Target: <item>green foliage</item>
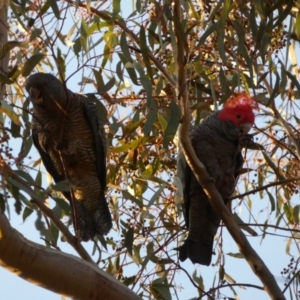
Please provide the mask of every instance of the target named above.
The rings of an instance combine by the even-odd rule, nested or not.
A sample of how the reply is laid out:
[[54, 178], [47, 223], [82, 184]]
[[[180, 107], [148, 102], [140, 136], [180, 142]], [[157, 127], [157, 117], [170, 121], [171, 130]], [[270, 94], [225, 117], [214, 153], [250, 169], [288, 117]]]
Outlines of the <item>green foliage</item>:
[[[130, 288], [143, 295], [143, 299], [171, 299], [178, 291], [182, 275], [194, 286], [193, 295], [201, 298], [212, 294], [217, 299], [228, 294], [236, 298], [239, 291], [229, 284], [237, 282], [239, 277], [225, 273], [225, 257], [235, 257], [237, 265], [243, 258], [239, 253], [223, 251], [222, 232], [216, 237], [216, 257], [214, 265], [220, 267], [211, 288], [203, 273], [198, 276], [196, 270], [185, 270], [185, 263], [179, 264], [176, 250], [185, 237], [186, 229], [179, 209], [182, 193], [176, 194], [179, 184], [176, 176], [176, 132], [182, 118], [178, 100], [182, 87], [177, 86], [178, 70], [177, 60], [178, 48], [175, 32], [176, 27], [188, 52], [185, 63], [188, 76], [186, 85], [189, 89], [189, 102], [196, 125], [216, 107], [222, 105], [233, 92], [246, 91], [256, 96], [260, 106], [253, 133], [256, 145], [245, 153], [247, 167], [241, 172], [239, 192], [232, 202], [232, 209], [242, 229], [264, 241], [272, 228], [276, 228], [275, 234], [284, 230], [289, 240], [286, 253], [291, 253], [291, 245], [296, 245], [300, 234], [290, 229], [299, 229], [299, 204], [294, 200], [299, 191], [300, 162], [299, 143], [299, 109], [300, 89], [297, 62], [287, 63], [286, 55], [295, 53], [295, 35], [299, 39], [299, 17], [292, 8], [300, 8], [292, 1], [270, 1], [256, 0], [252, 2], [236, 1], [182, 1], [182, 21], [175, 15], [171, 1], [125, 1], [133, 4], [130, 14], [123, 17], [122, 0], [92, 2], [89, 10], [80, 1], [11, 1], [10, 41], [0, 48], [0, 59], [10, 52], [10, 66], [7, 75], [0, 75], [0, 82], [7, 84], [7, 95], [0, 105], [1, 138], [1, 158], [12, 166], [14, 174], [28, 183], [21, 183], [10, 174], [1, 178], [0, 207], [9, 212], [13, 203], [16, 213], [21, 214], [24, 220], [35, 219], [36, 229], [49, 247], [57, 248], [60, 234], [52, 221], [32, 204], [32, 186], [39, 200], [48, 202], [57, 218], [70, 217], [70, 209], [60, 192], [69, 188], [65, 182], [53, 185], [46, 178], [46, 173], [36, 152], [32, 147], [30, 128], [31, 113], [24, 89], [24, 78], [34, 72], [53, 72], [74, 92], [89, 93], [90, 100], [97, 103], [97, 110], [106, 124], [108, 141], [107, 174], [108, 189], [107, 194], [115, 226], [108, 237], [100, 237], [97, 246], [103, 249], [100, 266]], [[257, 192], [264, 207], [258, 221], [252, 213], [258, 214], [252, 192]], [[297, 274], [288, 284], [297, 287], [299, 279]], [[224, 295], [223, 286], [226, 282], [230, 287]], [[298, 262], [292, 265], [298, 275]], [[241, 207], [248, 211], [239, 215]]]

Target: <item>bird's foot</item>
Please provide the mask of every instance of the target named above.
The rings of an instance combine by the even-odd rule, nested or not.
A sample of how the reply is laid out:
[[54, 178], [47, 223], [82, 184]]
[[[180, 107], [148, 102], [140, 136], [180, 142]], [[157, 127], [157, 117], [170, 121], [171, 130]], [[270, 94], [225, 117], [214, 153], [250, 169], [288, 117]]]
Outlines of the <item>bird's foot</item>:
[[57, 151], [69, 156], [70, 155], [74, 154], [74, 152], [72, 152], [69, 148], [68, 150], [68, 146], [67, 143], [61, 142], [56, 142], [54, 147], [56, 151]]
[[64, 149], [63, 145], [60, 141], [59, 143], [56, 143], [54, 147], [56, 151], [58, 151], [62, 152]]
[[239, 139], [239, 147], [240, 149], [245, 148], [247, 148], [254, 144], [253, 137], [253, 135], [247, 134], [242, 136]]
[[215, 183], [215, 178], [211, 177], [209, 177], [208, 182], [209, 183]]

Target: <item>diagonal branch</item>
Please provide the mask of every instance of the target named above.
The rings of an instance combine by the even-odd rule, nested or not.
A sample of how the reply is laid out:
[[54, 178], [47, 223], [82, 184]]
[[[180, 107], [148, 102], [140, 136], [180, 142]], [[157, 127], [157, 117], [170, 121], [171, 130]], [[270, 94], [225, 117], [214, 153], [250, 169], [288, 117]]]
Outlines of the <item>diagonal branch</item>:
[[19, 185], [23, 186], [25, 191], [31, 198], [33, 203], [48, 217], [52, 220], [55, 225], [65, 237], [67, 241], [75, 250], [79, 254], [81, 258], [89, 262], [94, 263], [92, 259], [80, 242], [80, 241], [73, 236], [65, 225], [53, 214], [52, 210], [47, 207], [40, 199], [32, 189], [26, 181], [13, 172], [11, 168], [5, 161], [0, 154], [0, 174], [6, 178], [11, 178], [16, 181], [17, 181]]
[[207, 195], [212, 206], [224, 223], [232, 237], [235, 241], [240, 251], [254, 272], [259, 278], [264, 285], [266, 291], [272, 299], [285, 299], [285, 298], [278, 285], [273, 275], [252, 247], [241, 230], [235, 222], [232, 215], [224, 203], [222, 198], [216, 188], [213, 182], [210, 178], [203, 164], [198, 159], [190, 142], [188, 135], [189, 127], [190, 123], [189, 110], [187, 103], [187, 99], [182, 96], [180, 97], [183, 117], [182, 122], [179, 127], [179, 138], [184, 155], [188, 164]]
[[[208, 196], [210, 203], [214, 210], [222, 220], [227, 228], [230, 234], [235, 241], [240, 251], [254, 272], [262, 282], [265, 290], [272, 299], [280, 300], [285, 298], [276, 281], [273, 275], [252, 247], [239, 227], [236, 223], [232, 215], [228, 209], [205, 168], [196, 155], [189, 138], [190, 116], [190, 112], [188, 100], [188, 92], [186, 84], [186, 71], [183, 63], [184, 61], [184, 45], [180, 41], [180, 34], [175, 26], [175, 29], [177, 38], [178, 52], [177, 62], [178, 64], [178, 89], [181, 91], [179, 97], [182, 114], [182, 122], [179, 126], [178, 130], [181, 147], [187, 162], [204, 191]], [[175, 11], [180, 11], [180, 0], [175, 0]]]
[[55, 225], [63, 235], [66, 240], [74, 249], [79, 255], [82, 259], [91, 263], [95, 263], [94, 262], [88, 253], [82, 245], [79, 240], [73, 236], [65, 225], [54, 215], [53, 211], [46, 206], [41, 200], [37, 199], [32, 199], [31, 203], [33, 203], [41, 210], [43, 214], [50, 218]]
[[0, 212], [0, 266], [3, 267], [26, 280], [40, 286], [59, 294], [76, 299], [85, 299], [126, 300], [139, 300], [140, 298], [124, 285], [110, 275], [99, 268], [94, 264], [85, 261], [72, 255], [50, 249], [27, 240], [18, 232], [10, 226], [9, 222], [4, 214]]

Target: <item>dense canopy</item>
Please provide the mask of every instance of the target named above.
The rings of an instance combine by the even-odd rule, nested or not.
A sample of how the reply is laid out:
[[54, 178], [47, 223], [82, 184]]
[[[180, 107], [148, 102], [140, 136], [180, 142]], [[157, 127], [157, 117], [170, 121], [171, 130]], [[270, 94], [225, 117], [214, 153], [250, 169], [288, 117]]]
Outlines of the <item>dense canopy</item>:
[[[230, 1], [175, 0], [123, 1], [55, 1], [51, 0], [11, 1], [6, 11], [6, 1], [0, 1], [1, 25], [0, 73], [1, 175], [0, 205], [2, 212], [0, 222], [4, 237], [0, 241], [0, 265], [11, 270], [18, 270], [23, 278], [61, 294], [75, 297], [81, 288], [74, 279], [71, 290], [64, 291], [56, 271], [64, 271], [70, 266], [63, 252], [67, 241], [84, 261], [95, 262], [98, 266], [86, 265], [84, 281], [104, 270], [143, 299], [210, 299], [267, 297], [297, 297], [299, 280], [298, 238], [299, 230], [299, 106], [300, 93], [299, 76], [299, 4], [294, 1]], [[104, 122], [107, 139], [107, 155], [106, 194], [113, 221], [113, 227], [108, 236], [97, 238], [96, 243], [82, 244], [74, 239], [70, 207], [62, 195], [68, 188], [65, 183], [55, 184], [47, 174], [31, 138], [32, 106], [25, 88], [25, 79], [37, 72], [51, 73], [73, 92], [84, 94], [95, 103], [99, 117]], [[187, 125], [198, 124], [205, 117], [221, 107], [233, 93], [243, 91], [258, 100], [255, 124], [250, 132], [254, 137], [255, 146], [243, 152], [245, 163], [239, 178], [236, 194], [231, 197], [231, 209], [233, 217], [251, 243], [243, 245], [235, 236], [233, 241], [229, 235], [237, 233], [229, 214], [223, 213], [222, 222], [214, 241], [214, 253], [211, 267], [202, 267], [179, 261], [176, 249], [187, 238], [187, 231], [181, 209], [183, 192], [181, 180], [176, 176], [177, 147], [180, 139], [190, 158]], [[44, 251], [65, 262], [58, 268], [54, 268], [49, 279], [48, 266], [31, 274], [21, 267], [24, 262], [20, 256], [20, 265], [12, 265], [12, 259], [1, 254], [9, 236], [6, 218], [18, 214], [23, 222], [32, 224], [43, 245], [36, 248], [37, 257]], [[266, 264], [250, 258], [250, 244]], [[195, 172], [204, 180], [200, 164], [192, 158]], [[206, 188], [214, 204], [219, 203], [211, 185]], [[121, 294], [119, 285], [111, 299], [126, 299]], [[25, 238], [31, 240], [31, 233], [19, 230]], [[278, 257], [271, 258], [270, 252], [278, 253]]]

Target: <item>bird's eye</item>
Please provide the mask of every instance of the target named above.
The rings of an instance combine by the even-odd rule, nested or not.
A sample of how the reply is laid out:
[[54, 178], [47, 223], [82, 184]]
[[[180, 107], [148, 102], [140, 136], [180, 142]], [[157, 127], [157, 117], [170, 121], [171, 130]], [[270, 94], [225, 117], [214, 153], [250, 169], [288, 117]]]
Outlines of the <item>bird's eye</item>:
[[241, 115], [237, 114], [239, 115], [236, 115], [236, 118], [239, 119], [241, 118]]

